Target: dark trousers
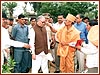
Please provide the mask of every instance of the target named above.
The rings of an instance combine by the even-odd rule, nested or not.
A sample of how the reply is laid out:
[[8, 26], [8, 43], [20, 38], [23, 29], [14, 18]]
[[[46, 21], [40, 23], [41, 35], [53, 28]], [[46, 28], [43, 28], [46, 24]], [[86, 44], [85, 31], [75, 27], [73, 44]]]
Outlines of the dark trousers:
[[25, 48], [15, 48], [14, 51], [14, 59], [16, 63], [15, 67], [14, 68], [14, 73], [26, 73], [26, 71], [28, 63], [28, 59], [29, 55], [28, 54], [28, 50], [27, 52]]
[[58, 43], [56, 43], [55, 50], [55, 59], [56, 71], [60, 71], [59, 67], [60, 69], [60, 56], [57, 55], [57, 51]]
[[32, 68], [32, 56], [30, 52], [28, 50], [28, 64], [27, 65], [29, 69]]
[[14, 58], [14, 47], [12, 46], [8, 49], [10, 49], [10, 55], [13, 60]]

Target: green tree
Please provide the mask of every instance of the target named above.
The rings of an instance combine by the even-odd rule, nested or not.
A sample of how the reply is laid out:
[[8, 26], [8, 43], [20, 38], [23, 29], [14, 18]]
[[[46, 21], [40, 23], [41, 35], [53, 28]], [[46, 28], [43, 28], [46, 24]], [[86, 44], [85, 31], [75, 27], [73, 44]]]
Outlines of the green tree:
[[17, 3], [15, 2], [4, 2], [2, 5], [3, 9], [2, 10], [7, 13], [7, 9], [8, 11], [9, 17], [13, 17], [13, 10], [17, 5]]
[[27, 2], [24, 2], [25, 4], [24, 8], [23, 6], [24, 13], [23, 13], [27, 18], [29, 14], [29, 12], [27, 12], [26, 8]]
[[86, 16], [90, 18], [90, 20], [95, 19], [96, 16], [98, 16], [98, 13], [97, 4], [93, 4], [95, 3], [91, 4], [94, 6], [89, 7], [87, 12], [85, 12], [84, 16]]
[[50, 13], [53, 17], [54, 21], [56, 21], [57, 17], [59, 14], [63, 14], [65, 18], [67, 14], [70, 13], [74, 15], [76, 15], [80, 13], [84, 15], [86, 13], [90, 12], [94, 12], [95, 15], [97, 15], [97, 9], [96, 11], [97, 5], [95, 4], [93, 4], [89, 2], [40, 2], [42, 3], [38, 2], [34, 2], [30, 3], [33, 4], [33, 8], [35, 8], [35, 10], [37, 13], [37, 15], [39, 15], [43, 13]]
[[42, 7], [41, 2], [28, 2], [33, 5], [34, 11], [35, 12], [36, 12], [40, 11], [41, 5]]

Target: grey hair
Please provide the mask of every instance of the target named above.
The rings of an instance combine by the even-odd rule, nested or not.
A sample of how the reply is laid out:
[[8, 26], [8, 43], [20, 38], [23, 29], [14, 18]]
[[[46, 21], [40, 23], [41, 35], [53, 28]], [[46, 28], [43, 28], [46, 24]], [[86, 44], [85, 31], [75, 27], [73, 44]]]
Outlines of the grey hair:
[[45, 17], [41, 15], [37, 17], [37, 21], [38, 21], [43, 18], [45, 18]]

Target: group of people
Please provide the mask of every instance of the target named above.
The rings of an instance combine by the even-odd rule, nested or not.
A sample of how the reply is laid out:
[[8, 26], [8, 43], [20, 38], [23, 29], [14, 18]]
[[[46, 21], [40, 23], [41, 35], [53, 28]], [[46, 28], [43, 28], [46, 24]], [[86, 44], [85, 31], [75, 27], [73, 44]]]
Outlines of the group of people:
[[[7, 58], [6, 54], [8, 54], [11, 52], [12, 56], [14, 59], [16, 63], [14, 69], [14, 73], [28, 73], [30, 69], [32, 69], [31, 73], [39, 73], [39, 70], [42, 70], [43, 73], [48, 73], [50, 72], [49, 68], [49, 64], [48, 62], [54, 63], [55, 67], [55, 72], [53, 73], [81, 73], [88, 69], [87, 73], [98, 73], [99, 61], [99, 52], [98, 48], [99, 34], [98, 19], [94, 20], [89, 20], [89, 18], [87, 17], [83, 18], [85, 17], [81, 14], [79, 14], [75, 16], [71, 14], [68, 14], [65, 19], [64, 19], [63, 15], [58, 15], [57, 19], [58, 21], [57, 23], [53, 23], [53, 19], [49, 14], [45, 14], [41, 15], [36, 18], [34, 17], [30, 18], [30, 25], [27, 24], [28, 18], [27, 20], [23, 14], [21, 14], [18, 16], [18, 20], [16, 25], [10, 24], [9, 21], [13, 21], [13, 19], [8, 19], [5, 13], [2, 13], [2, 25], [1, 39], [2, 45], [1, 44], [2, 64], [3, 66], [4, 62], [4, 58], [5, 56], [7, 60]], [[83, 42], [81, 44], [77, 43], [79, 42]], [[12, 48], [13, 45], [13, 50]]]

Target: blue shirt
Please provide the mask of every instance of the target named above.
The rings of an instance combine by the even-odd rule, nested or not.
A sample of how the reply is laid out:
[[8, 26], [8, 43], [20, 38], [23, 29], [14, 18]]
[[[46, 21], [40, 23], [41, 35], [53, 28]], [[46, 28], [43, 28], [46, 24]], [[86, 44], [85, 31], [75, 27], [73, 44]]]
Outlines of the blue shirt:
[[16, 40], [14, 41], [19, 41], [24, 43], [28, 43], [28, 26], [26, 25], [20, 26], [22, 25], [18, 24], [14, 26], [12, 30], [12, 37]]
[[75, 28], [79, 30], [80, 32], [81, 30], [80, 37], [80, 38], [84, 40], [87, 44], [88, 43], [87, 36], [88, 32], [86, 28], [86, 24], [83, 22], [79, 23], [81, 24], [76, 23], [74, 24]]

